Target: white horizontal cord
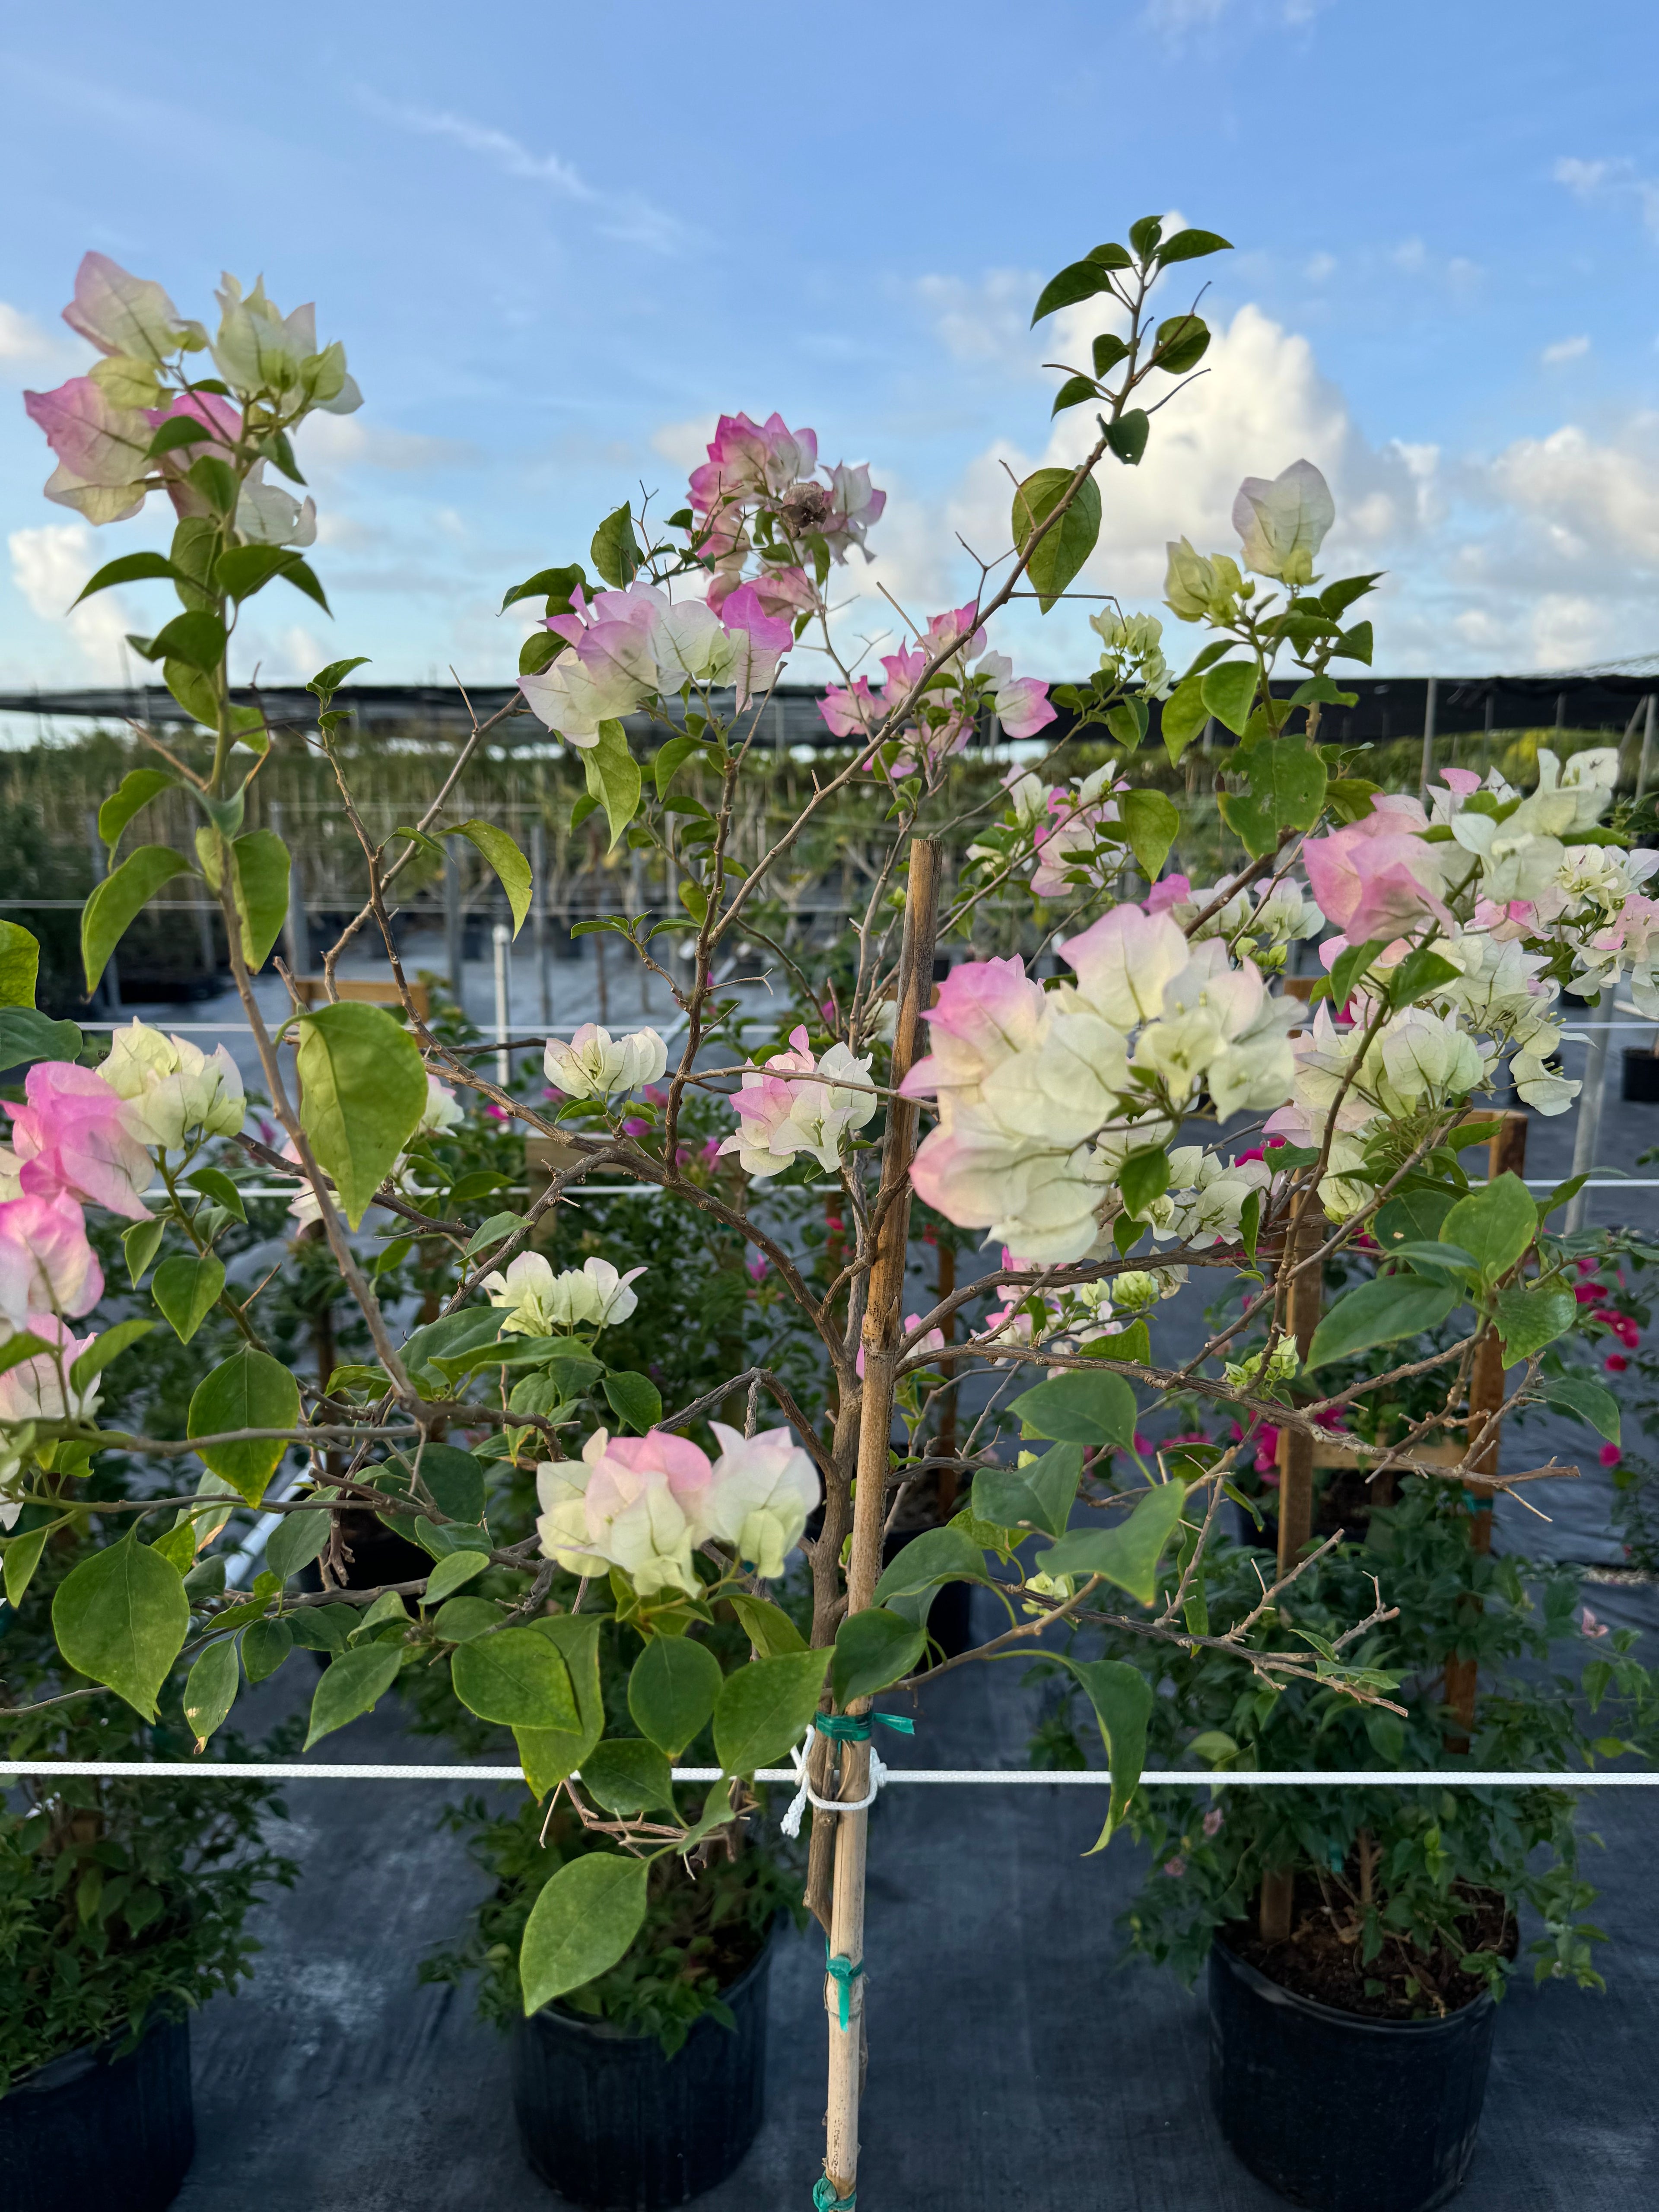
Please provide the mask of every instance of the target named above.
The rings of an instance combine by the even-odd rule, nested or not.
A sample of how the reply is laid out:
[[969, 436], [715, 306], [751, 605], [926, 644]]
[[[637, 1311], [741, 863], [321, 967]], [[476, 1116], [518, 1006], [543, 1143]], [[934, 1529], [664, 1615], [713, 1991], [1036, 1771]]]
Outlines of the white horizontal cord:
[[[321, 1780], [518, 1782], [526, 1778], [520, 1765], [483, 1762], [462, 1765], [211, 1760], [0, 1760], [0, 1778], [66, 1776], [126, 1779], [164, 1776], [204, 1779], [237, 1778]], [[1378, 1772], [1363, 1770], [1200, 1771], [1184, 1770], [1145, 1770], [1139, 1780], [1145, 1786], [1393, 1788], [1425, 1786], [1594, 1788], [1659, 1786], [1659, 1769], [1574, 1774], [1486, 1770], [1429, 1769]], [[1103, 1770], [889, 1768], [884, 1771], [885, 1784], [1110, 1786], [1112, 1777]], [[675, 1783], [711, 1783], [724, 1778], [720, 1768], [672, 1768]], [[792, 1767], [759, 1770], [752, 1778], [763, 1783], [793, 1784], [798, 1775]]]

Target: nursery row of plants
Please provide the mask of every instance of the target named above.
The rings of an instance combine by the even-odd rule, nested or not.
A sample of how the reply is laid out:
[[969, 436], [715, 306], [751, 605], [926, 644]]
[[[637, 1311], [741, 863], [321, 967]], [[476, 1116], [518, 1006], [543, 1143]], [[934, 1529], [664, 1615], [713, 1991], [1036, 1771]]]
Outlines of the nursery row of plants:
[[[1055, 607], [1094, 550], [1112, 489], [1209, 343], [1182, 271], [1226, 241], [1147, 219], [1057, 274], [1035, 305], [1080, 355], [1054, 404], [1089, 410], [1075, 467], [1040, 470], [1012, 494], [1009, 545], [961, 607], [915, 618], [875, 665], [848, 656], [830, 608], [836, 564], [877, 554], [885, 494], [781, 417], [725, 416], [678, 510], [617, 507], [576, 561], [503, 587], [542, 611], [519, 682], [574, 801], [560, 830], [648, 891], [581, 921], [673, 996], [671, 1032], [583, 1026], [509, 1081], [450, 1001], [404, 974], [397, 909], [459, 849], [524, 927], [538, 888], [521, 840], [475, 798], [507, 723], [475, 723], [416, 811], [362, 805], [339, 691], [353, 658], [317, 672], [314, 731], [275, 730], [231, 689], [241, 610], [264, 590], [325, 600], [301, 472], [307, 416], [360, 404], [341, 346], [228, 279], [213, 336], [149, 283], [89, 253], [66, 317], [98, 354], [87, 375], [27, 400], [58, 461], [47, 493], [100, 524], [171, 501], [169, 549], [118, 554], [85, 588], [157, 586], [159, 629], [139, 641], [198, 731], [112, 755], [77, 950], [86, 993], [159, 901], [213, 904], [260, 1075], [136, 1020], [106, 1039], [40, 1006], [38, 935], [0, 929], [12, 1145], [0, 1163], [0, 1422], [7, 1743], [29, 1770], [5, 1821], [3, 2148], [46, 2204], [102, 2195], [167, 2203], [190, 2156], [182, 2017], [252, 1970], [251, 1905], [294, 1877], [259, 1782], [118, 1770], [247, 1758], [263, 1683], [302, 1685], [301, 1748], [349, 1752], [352, 1726], [393, 1696], [409, 1725], [522, 1768], [516, 1809], [460, 1808], [495, 1887], [428, 1974], [475, 1980], [484, 2015], [509, 2023], [526, 2155], [568, 2197], [607, 2206], [685, 2202], [740, 2160], [757, 2123], [769, 1944], [791, 1914], [823, 1939], [828, 2125], [813, 2203], [854, 2205], [866, 2065], [864, 1893], [879, 1745], [942, 1668], [1045, 1688], [1033, 1759], [1109, 1771], [1101, 1850], [1122, 1830], [1151, 1848], [1127, 1942], [1212, 1990], [1221, 2126], [1245, 2161], [1297, 2202], [1393, 2210], [1455, 2189], [1472, 2151], [1498, 1994], [1516, 1970], [1595, 1986], [1600, 1972], [1569, 1788], [1462, 1784], [1459, 1770], [1570, 1776], [1654, 1749], [1656, 1692], [1634, 1644], [1583, 1609], [1576, 1574], [1493, 1551], [1493, 1498], [1558, 1471], [1500, 1468], [1498, 1438], [1546, 1409], [1618, 1453], [1617, 1363], [1644, 1326], [1641, 1233], [1571, 1234], [1517, 1171], [1516, 1118], [1570, 1111], [1558, 997], [1628, 991], [1659, 1019], [1659, 908], [1615, 748], [1524, 745], [1502, 767], [1449, 769], [1425, 805], [1321, 736], [1344, 665], [1370, 659], [1369, 578], [1316, 572], [1334, 503], [1306, 460], [1240, 487], [1232, 551], [1170, 544], [1168, 604], [1208, 641], [1177, 671], [1157, 619], [1099, 611], [1093, 675], [1054, 694], [991, 642], [1015, 589]], [[304, 999], [278, 953], [295, 860], [270, 798], [282, 773], [328, 777], [360, 897], [328, 958], [378, 945], [399, 1004]], [[1383, 2037], [1404, 2089], [1343, 2110], [1340, 2136], [1278, 2130], [1285, 2070]], [[836, 673], [823, 712], [846, 749], [809, 772], [752, 746], [753, 716], [810, 637]], [[1265, 1770], [1376, 1773], [1376, 1788], [1215, 1789], [1211, 1777]], [[765, 975], [777, 1034], [760, 1042], [732, 978]], [[970, 750], [988, 715], [1029, 754], [1004, 773]], [[1188, 775], [1213, 724], [1231, 740], [1218, 790]], [[838, 921], [800, 927], [801, 886], [830, 877]], [[1200, 1350], [1177, 1351], [1173, 1301], [1206, 1316]], [[295, 988], [280, 1019], [253, 987], [264, 969]], [[1189, 1791], [1143, 1789], [1149, 1764], [1190, 1771]], [[792, 1765], [793, 1802], [756, 1778]]]

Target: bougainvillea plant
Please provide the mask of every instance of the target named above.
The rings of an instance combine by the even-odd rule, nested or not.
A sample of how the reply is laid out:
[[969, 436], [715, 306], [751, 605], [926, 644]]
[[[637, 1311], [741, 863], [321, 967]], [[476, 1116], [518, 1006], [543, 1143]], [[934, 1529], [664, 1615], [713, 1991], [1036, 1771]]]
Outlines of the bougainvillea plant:
[[[526, 2009], [581, 1991], [627, 1953], [646, 1912], [653, 1868], [735, 1835], [751, 1779], [797, 1748], [813, 1812], [806, 1898], [825, 1929], [831, 2095], [821, 2207], [853, 2201], [863, 2038], [863, 1872], [872, 1699], [918, 1679], [927, 1656], [929, 1607], [946, 1583], [981, 1583], [1009, 1610], [974, 1658], [1028, 1648], [1056, 1620], [1217, 1654], [1266, 1691], [1310, 1681], [1387, 1711], [1393, 1682], [1354, 1644], [1388, 1610], [1385, 1590], [1333, 1634], [1263, 1630], [1299, 1559], [1224, 1631], [1204, 1605], [1206, 1553], [1235, 1466], [1249, 1465], [1265, 1424], [1285, 1443], [1346, 1424], [1371, 1474], [1494, 1473], [1485, 1425], [1539, 1395], [1593, 1421], [1607, 1393], [1563, 1357], [1580, 1311], [1550, 1213], [1513, 1174], [1480, 1185], [1465, 1174], [1470, 1102], [1492, 1097], [1504, 1069], [1540, 1112], [1559, 1113], [1554, 999], [1658, 988], [1659, 909], [1614, 811], [1612, 753], [1543, 756], [1538, 788], [1449, 772], [1425, 800], [1379, 791], [1322, 732], [1339, 665], [1370, 653], [1358, 607], [1376, 578], [1317, 569], [1334, 511], [1320, 472], [1304, 460], [1245, 481], [1231, 551], [1170, 545], [1170, 611], [1209, 639], [1178, 676], [1158, 623], [1098, 613], [1099, 667], [1053, 697], [993, 642], [1018, 592], [1047, 612], [1093, 555], [1118, 471], [1139, 463], [1209, 332], [1184, 290], [1184, 267], [1227, 242], [1152, 219], [1068, 265], [1042, 290], [1033, 319], [1063, 312], [1087, 364], [1066, 367], [1054, 409], [1091, 425], [1014, 491], [1006, 544], [988, 549], [963, 605], [905, 617], [891, 651], [852, 650], [832, 605], [837, 565], [878, 556], [884, 498], [863, 465], [820, 468], [811, 431], [738, 413], [722, 419], [684, 504], [661, 521], [619, 505], [581, 563], [550, 567], [505, 594], [543, 605], [514, 703], [458, 744], [442, 787], [417, 821], [381, 838], [354, 803], [336, 696], [353, 659], [319, 672], [314, 746], [333, 763], [366, 893], [325, 963], [324, 1002], [273, 1017], [254, 988], [281, 929], [289, 855], [258, 814], [258, 776], [276, 736], [258, 698], [234, 693], [237, 632], [252, 599], [270, 589], [325, 603], [299, 462], [306, 417], [358, 404], [340, 344], [318, 345], [309, 307], [284, 315], [227, 277], [213, 337], [99, 254], [66, 313], [100, 357], [57, 392], [27, 397], [58, 462], [47, 494], [98, 523], [135, 515], [157, 490], [178, 519], [167, 550], [131, 553], [85, 588], [171, 587], [177, 610], [137, 645], [195, 723], [105, 800], [99, 826], [112, 862], [82, 937], [89, 990], [143, 906], [175, 881], [216, 902], [257, 1057], [272, 1141], [247, 1129], [228, 1060], [137, 1025], [94, 1066], [79, 1036], [32, 1012], [27, 945], [9, 931], [12, 1065], [31, 1061], [0, 1204], [8, 1592], [27, 1603], [31, 1573], [54, 1526], [90, 1526], [100, 1539], [57, 1587], [52, 1618], [64, 1664], [144, 1714], [181, 1656], [201, 1741], [296, 1644], [324, 1651], [311, 1741], [368, 1712], [404, 1669], [442, 1668], [459, 1708], [513, 1731], [538, 1799], [555, 1795], [606, 1847], [577, 1852], [538, 1891], [524, 1926], [519, 1976]], [[669, 915], [602, 918], [674, 996], [669, 1039], [587, 1026], [546, 1048], [550, 1095], [530, 1103], [444, 1037], [405, 983], [393, 923], [402, 877], [450, 835], [468, 838], [498, 876], [516, 926], [532, 893], [512, 837], [447, 803], [478, 750], [521, 714], [581, 763], [587, 810], [662, 860]], [[605, 1357], [637, 1292], [604, 1254], [556, 1269], [535, 1243], [595, 1172], [654, 1186], [743, 1239], [817, 1344], [819, 1385], [805, 1402], [775, 1365], [665, 1410], [650, 1379]], [[360, 1321], [363, 1359], [302, 1380], [261, 1334], [260, 1285], [215, 1250], [241, 1205], [237, 1175], [293, 1177]], [[880, 832], [880, 861], [826, 992], [816, 953], [769, 944], [763, 901], [793, 848], [830, 810], [861, 793]], [[738, 855], [757, 728], [780, 677], [828, 674], [822, 716], [836, 744], [782, 833]], [[100, 1375], [147, 1330], [189, 1338], [216, 1308], [237, 1346], [202, 1372], [184, 1435], [148, 1436], [101, 1424]], [[1233, 739], [1220, 805], [1234, 859], [1204, 885], [1167, 866], [1184, 832], [1180, 806], [1143, 773], [1152, 707], [1172, 763], [1209, 721]], [[516, 1212], [442, 1175], [442, 1130], [476, 1109], [555, 1141], [546, 1184]], [[1112, 1786], [1106, 1840], [1137, 1784], [1151, 1697], [1122, 1659], [1071, 1660], [1103, 1736]], [[906, 1314], [911, 1194], [982, 1235], [993, 1262], [928, 1310]], [[1025, 743], [1004, 808], [939, 823], [945, 769], [986, 722]], [[1447, 1321], [1433, 1405], [1383, 1442], [1350, 1416], [1392, 1384], [1391, 1348]], [[1057, 940], [1062, 973], [971, 955], [976, 915], [1026, 884]], [[1193, 1357], [1160, 1346], [1160, 1304], [1191, 1270], [1239, 1279], [1237, 1316]], [[379, 1516], [421, 1547], [425, 1570], [384, 1587], [349, 1587], [350, 1528]], [[792, 1016], [759, 1061], [745, 1051], [742, 998], [715, 980], [762, 957]], [[242, 1509], [280, 1520], [247, 1592], [216, 1589], [212, 1547]], [[338, 998], [334, 963], [358, 933], [379, 934], [404, 1013]], [[1165, 1400], [1203, 1401], [1237, 1441], [1158, 1452], [1145, 1441]], [[883, 1563], [884, 1540], [916, 1486], [942, 1474], [961, 1507]], [[143, 810], [177, 788], [199, 822], [192, 850], [130, 842]], [[835, 1233], [809, 1269], [798, 1217], [772, 1193], [832, 1182]], [[596, 1641], [604, 1622], [636, 1638], [625, 1713], [606, 1716]], [[382, 1296], [385, 1238], [418, 1239], [428, 1301]], [[1368, 1256], [1311, 1334], [1297, 1297], [1337, 1252]], [[100, 1452], [120, 1451], [154, 1474], [153, 1486], [114, 1501], [88, 1489]], [[86, 1212], [125, 1220], [126, 1281], [106, 1285], [88, 1238]], [[1313, 1012], [1276, 987], [1290, 946], [1318, 938]], [[811, 1577], [804, 1633], [768, 1593], [802, 1552]], [[689, 1792], [670, 1766], [695, 1743], [720, 1778]], [[744, 1663], [721, 1664], [704, 1632], [736, 1620]], [[946, 894], [938, 860], [961, 830], [976, 841]], [[1332, 1391], [1321, 1374], [1364, 1353], [1370, 1376]], [[966, 954], [930, 1004], [936, 944]], [[1482, 1401], [1474, 1380], [1494, 1356], [1509, 1386]], [[722, 1099], [725, 1141], [690, 1134]], [[538, 1512], [520, 1527], [510, 1502], [533, 1482]], [[1109, 745], [1103, 766], [1073, 770], [1073, 749]], [[690, 763], [712, 803], [676, 791]]]

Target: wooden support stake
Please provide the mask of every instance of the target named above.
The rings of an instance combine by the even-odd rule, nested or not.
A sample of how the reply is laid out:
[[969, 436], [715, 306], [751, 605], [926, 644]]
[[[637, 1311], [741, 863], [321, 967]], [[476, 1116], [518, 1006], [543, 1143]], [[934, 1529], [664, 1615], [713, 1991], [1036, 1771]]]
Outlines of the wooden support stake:
[[[1277, 1455], [1279, 1480], [1277, 1571], [1281, 1577], [1296, 1565], [1313, 1531], [1315, 1440], [1305, 1432], [1288, 1426], [1280, 1430]], [[1322, 1264], [1300, 1267], [1281, 1289], [1278, 1314], [1280, 1327], [1294, 1338], [1299, 1356], [1305, 1359], [1322, 1310]], [[1259, 1925], [1263, 1940], [1276, 1942], [1289, 1939], [1295, 1899], [1293, 1869], [1265, 1871], [1259, 1899]], [[1285, 1240], [1284, 1267], [1287, 1271], [1320, 1249], [1328, 1225], [1316, 1190], [1298, 1198], [1291, 1229]]]
[[[1504, 1365], [1497, 1330], [1489, 1328], [1476, 1346], [1471, 1370], [1467, 1432], [1473, 1465], [1480, 1475], [1495, 1479], [1499, 1470], [1501, 1424], [1497, 1415], [1504, 1398]], [[1466, 1755], [1471, 1746], [1477, 1689], [1477, 1662], [1455, 1654], [1447, 1658], [1444, 1678], [1445, 1701], [1455, 1715], [1455, 1725], [1447, 1740], [1449, 1751]], [[1488, 1176], [1492, 1181], [1507, 1171], [1523, 1176], [1528, 1116], [1519, 1111], [1506, 1113], [1489, 1144]], [[1469, 1480], [1467, 1486], [1474, 1503], [1468, 1524], [1471, 1549], [1479, 1555], [1491, 1553], [1493, 1490], [1489, 1480]], [[1480, 1610], [1479, 1599], [1471, 1601], [1475, 1611]]]
[[[916, 1055], [921, 1012], [931, 995], [939, 848], [929, 840], [915, 839], [910, 847], [891, 1068], [895, 1095], [889, 1101], [874, 1245], [862, 1331], [864, 1360], [853, 1534], [848, 1574], [848, 1613], [868, 1608], [879, 1577], [909, 1219], [909, 1169], [915, 1146], [917, 1106], [896, 1094]], [[849, 2200], [855, 2193], [859, 2144], [859, 2110], [866, 2054], [863, 1975], [866, 1812], [834, 1815], [836, 1826], [830, 1949], [833, 1958], [848, 1962], [848, 2027], [841, 2027], [842, 1985], [828, 1972], [823, 1980], [829, 2041], [829, 2087], [824, 2171], [836, 2197]], [[848, 1743], [842, 1747], [841, 1796], [856, 1802], [868, 1790], [869, 1745]], [[870, 1701], [857, 1698], [848, 1711], [863, 1713]]]

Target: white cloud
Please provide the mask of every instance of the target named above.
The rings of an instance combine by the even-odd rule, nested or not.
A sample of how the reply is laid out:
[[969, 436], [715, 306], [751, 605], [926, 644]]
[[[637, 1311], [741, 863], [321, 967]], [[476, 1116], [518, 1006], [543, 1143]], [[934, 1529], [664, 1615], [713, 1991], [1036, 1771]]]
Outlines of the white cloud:
[[78, 653], [80, 678], [118, 681], [124, 678], [124, 639], [134, 620], [118, 592], [105, 592], [70, 612], [71, 604], [98, 564], [92, 531], [83, 524], [48, 524], [15, 531], [8, 538], [13, 583], [35, 617], [54, 626], [64, 624]]
[[401, 473], [472, 465], [478, 459], [477, 448], [465, 441], [376, 428], [362, 422], [356, 416], [340, 416], [320, 411], [308, 417], [299, 434], [304, 461], [337, 469], [362, 465]]
[[1030, 313], [1044, 280], [1039, 271], [1006, 269], [992, 270], [977, 281], [929, 274], [917, 280], [914, 293], [952, 358], [966, 363], [988, 363], [1028, 372], [1035, 366], [1030, 337]]
[[1311, 256], [1305, 266], [1305, 274], [1309, 280], [1315, 283], [1322, 283], [1334, 272], [1338, 265], [1336, 258], [1328, 252], [1319, 252]]
[[41, 327], [31, 316], [0, 300], [0, 381], [8, 384], [38, 379], [47, 381], [74, 374], [82, 362], [85, 349], [76, 347], [66, 338]]
[[1644, 175], [1627, 156], [1590, 160], [1565, 156], [1555, 162], [1552, 173], [1553, 179], [1587, 204], [1601, 200], [1625, 201], [1634, 204], [1646, 228], [1659, 238], [1659, 180]]
[[707, 447], [714, 436], [718, 417], [711, 415], [662, 425], [650, 435], [651, 448], [672, 465], [688, 471], [707, 461]]
[[367, 90], [358, 94], [362, 105], [381, 119], [405, 131], [447, 140], [485, 160], [509, 178], [550, 187], [566, 199], [593, 210], [601, 234], [665, 252], [685, 244], [690, 234], [685, 223], [636, 194], [614, 195], [592, 186], [573, 165], [555, 153], [536, 154], [504, 131], [449, 112], [390, 102]]
[[1557, 365], [1581, 358], [1589, 354], [1591, 349], [1591, 341], [1587, 335], [1577, 335], [1554, 343], [1542, 349], [1540, 358], [1546, 365]]

